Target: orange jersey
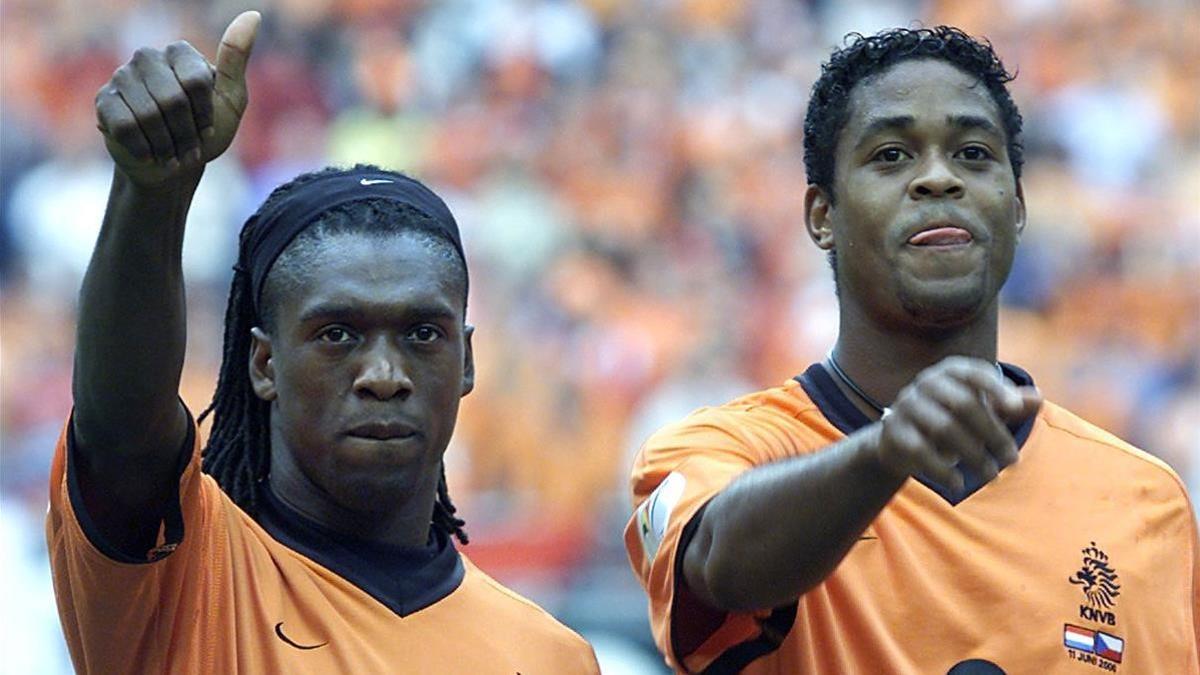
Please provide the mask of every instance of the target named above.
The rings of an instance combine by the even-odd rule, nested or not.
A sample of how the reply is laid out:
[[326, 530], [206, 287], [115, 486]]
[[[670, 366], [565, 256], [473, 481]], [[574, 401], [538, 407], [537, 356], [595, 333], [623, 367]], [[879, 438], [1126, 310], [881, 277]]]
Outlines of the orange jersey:
[[548, 673], [599, 673], [591, 646], [544, 611], [486, 576], [441, 537], [428, 556], [401, 562], [413, 572], [379, 577], [405, 592], [390, 592], [388, 605], [339, 574], [283, 543], [233, 503], [212, 478], [199, 471], [199, 449], [193, 428], [189, 461], [180, 478], [180, 529], [167, 516], [153, 562], [122, 561], [97, 538], [72, 491], [67, 430], [59, 440], [53, 465], [47, 533], [58, 608], [72, 659], [79, 673], [493, 673], [506, 675]]
[[[702, 409], [651, 436], [639, 453], [631, 477], [636, 509], [624, 535], [630, 561], [648, 593], [653, 634], [668, 663], [679, 671], [718, 673], [949, 673], [968, 673], [1200, 673], [1200, 567], [1195, 516], [1182, 482], [1166, 464], [1048, 402], [1014, 434], [1020, 446], [1020, 460], [961, 500], [941, 495], [938, 487], [912, 478], [902, 486], [828, 578], [788, 606], [756, 612], [721, 612], [702, 603], [683, 585], [681, 555], [705, 505], [739, 475], [760, 465], [820, 450], [871, 422], [849, 402], [820, 365], [793, 381], [716, 407]], [[1024, 385], [1031, 383], [1021, 370], [1005, 365], [1005, 376]]]

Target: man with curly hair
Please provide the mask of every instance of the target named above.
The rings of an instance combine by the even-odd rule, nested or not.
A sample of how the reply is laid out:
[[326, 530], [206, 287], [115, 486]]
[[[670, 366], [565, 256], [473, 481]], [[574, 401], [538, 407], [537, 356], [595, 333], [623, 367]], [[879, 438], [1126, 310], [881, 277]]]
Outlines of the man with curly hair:
[[1021, 117], [1005, 86], [1011, 78], [989, 44], [948, 26], [854, 36], [832, 56], [813, 88], [804, 128], [807, 182], [805, 221], [809, 236], [831, 259], [839, 301], [839, 337], [826, 358], [780, 386], [699, 411], [655, 433], [641, 448], [631, 474], [636, 509], [624, 535], [631, 563], [648, 592], [654, 637], [669, 664], [681, 671], [711, 673], [1001, 673], [1121, 671], [1198, 673], [1200, 571], [1195, 519], [1181, 480], [1164, 463], [1044, 400], [1026, 371], [997, 359], [998, 298], [1026, 220], [1021, 182]]

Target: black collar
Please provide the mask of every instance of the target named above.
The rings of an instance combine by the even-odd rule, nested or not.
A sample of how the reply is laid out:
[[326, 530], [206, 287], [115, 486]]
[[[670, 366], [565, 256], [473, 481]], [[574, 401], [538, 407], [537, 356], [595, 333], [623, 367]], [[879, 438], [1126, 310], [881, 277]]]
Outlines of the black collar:
[[419, 611], [446, 597], [461, 584], [465, 571], [460, 557], [449, 536], [436, 527], [431, 527], [430, 539], [426, 546], [418, 548], [398, 547], [354, 538], [330, 530], [298, 513], [275, 496], [264, 480], [259, 485], [257, 522], [278, 541], [343, 577], [402, 617]]
[[[874, 422], [847, 398], [823, 365], [815, 362], [802, 374], [794, 378], [818, 407], [827, 420], [843, 433], [848, 435]], [[914, 477], [954, 506], [968, 497], [984, 485], [978, 476], [964, 468], [965, 490], [960, 495], [920, 474]], [[1001, 362], [1001, 368], [1005, 378], [1019, 386], [1033, 386], [1033, 379], [1027, 372], [1016, 366]], [[1032, 430], [1035, 415], [1017, 425], [1008, 427], [1020, 451]]]

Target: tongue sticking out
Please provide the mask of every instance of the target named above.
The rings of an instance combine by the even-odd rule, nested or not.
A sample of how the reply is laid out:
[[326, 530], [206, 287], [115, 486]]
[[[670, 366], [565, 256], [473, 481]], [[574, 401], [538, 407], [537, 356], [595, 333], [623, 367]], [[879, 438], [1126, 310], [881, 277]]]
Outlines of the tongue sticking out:
[[966, 230], [956, 227], [941, 227], [920, 232], [909, 239], [908, 243], [915, 246], [946, 246], [968, 244], [972, 241], [972, 235]]

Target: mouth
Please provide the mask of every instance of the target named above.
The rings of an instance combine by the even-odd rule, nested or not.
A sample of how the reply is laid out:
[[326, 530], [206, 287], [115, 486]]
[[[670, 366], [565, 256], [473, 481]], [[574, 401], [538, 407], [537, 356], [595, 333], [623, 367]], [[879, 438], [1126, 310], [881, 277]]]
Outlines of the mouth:
[[354, 426], [345, 433], [349, 436], [360, 439], [376, 441], [398, 441], [407, 440], [419, 436], [419, 432], [413, 427], [407, 424], [399, 422], [389, 422], [380, 421], [364, 423]]
[[907, 245], [924, 248], [956, 248], [968, 246], [973, 243], [974, 237], [970, 231], [957, 225], [945, 224], [936, 224], [913, 234], [907, 241]]

